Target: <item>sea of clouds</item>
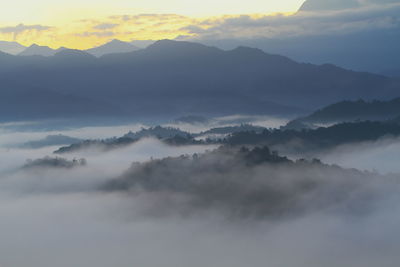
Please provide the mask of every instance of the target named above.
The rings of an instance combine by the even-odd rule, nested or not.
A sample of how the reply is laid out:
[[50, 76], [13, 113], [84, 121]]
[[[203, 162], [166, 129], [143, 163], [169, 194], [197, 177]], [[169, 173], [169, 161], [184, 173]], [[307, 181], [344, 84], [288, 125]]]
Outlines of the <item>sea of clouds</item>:
[[[400, 172], [395, 160], [399, 155], [399, 140], [391, 138], [375, 142], [344, 146], [319, 156], [327, 163], [365, 170], [377, 170], [365, 174], [365, 180], [358, 172], [355, 179], [352, 171], [325, 172], [323, 168], [280, 167], [276, 168], [266, 165], [247, 168], [239, 162], [233, 166], [223, 164], [227, 159], [223, 157], [207, 158], [196, 169], [190, 182], [178, 182], [190, 173], [193, 163], [172, 165], [174, 169], [159, 173], [158, 179], [178, 184], [157, 187], [157, 190], [102, 190], [109, 181], [136, 174], [132, 162], [143, 164], [163, 158], [212, 151], [217, 146], [188, 146], [172, 147], [150, 138], [142, 140], [125, 148], [101, 153], [94, 150], [65, 155], [67, 159], [86, 157], [87, 165], [74, 168], [44, 168], [21, 169], [27, 160], [51, 156], [56, 147], [47, 147], [39, 149], [10, 148], [9, 145], [42, 138], [55, 131], [14, 132], [8, 129], [1, 129], [0, 137], [0, 267], [27, 266], [32, 267], [61, 266], [92, 266], [197, 267], [210, 266], [221, 267], [264, 266], [323, 267], [351, 266], [355, 267], [384, 266], [398, 266], [400, 238], [398, 228], [400, 216], [397, 175], [392, 173], [389, 178], [380, 174]], [[293, 211], [293, 216], [243, 216], [234, 216], [230, 213], [249, 191], [260, 193], [262, 202], [268, 199], [268, 190], [275, 185], [285, 192], [296, 178], [322, 183], [309, 206], [306, 212], [295, 212], [292, 205], [282, 206], [289, 215]], [[140, 129], [141, 125], [129, 125], [117, 127], [95, 127], [67, 130], [60, 133], [79, 138], [102, 138], [121, 135], [130, 130]], [[349, 195], [338, 205], [326, 206], [321, 202], [336, 203], [334, 192], [342, 187]], [[254, 199], [241, 208], [254, 211], [263, 206]], [[353, 198], [366, 201], [356, 203], [356, 208], [367, 212], [351, 212]], [[225, 171], [217, 175], [212, 166], [226, 166]], [[372, 197], [357, 198], [359, 192], [368, 192]], [[280, 179], [274, 182], [264, 182], [263, 177]], [[224, 196], [218, 192], [237, 194]], [[199, 207], [193, 199], [202, 201]], [[233, 185], [228, 183], [231, 176]], [[220, 184], [227, 186], [221, 190]]]

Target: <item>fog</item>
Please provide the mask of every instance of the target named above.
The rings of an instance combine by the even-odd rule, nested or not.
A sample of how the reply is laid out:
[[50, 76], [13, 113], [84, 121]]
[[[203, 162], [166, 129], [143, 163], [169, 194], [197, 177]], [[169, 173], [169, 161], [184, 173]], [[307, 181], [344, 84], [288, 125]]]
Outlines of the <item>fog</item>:
[[26, 122], [23, 126], [28, 127], [22, 131], [16, 131], [13, 127], [9, 127], [0, 125], [0, 146], [11, 145], [23, 143], [29, 141], [34, 141], [39, 140], [49, 135], [61, 134], [73, 137], [84, 139], [102, 139], [109, 138], [115, 136], [120, 136], [130, 131], [135, 131], [139, 130], [143, 127], [147, 126], [143, 124], [134, 124], [114, 126], [101, 126], [83, 127], [79, 128], [75, 127], [71, 127], [70, 129], [54, 130], [47, 130], [45, 129], [40, 131], [29, 128], [30, 123], [34, 125], [33, 121], [32, 123]]
[[291, 118], [278, 117], [268, 116], [258, 115], [260, 116], [238, 115], [233, 115], [231, 116], [227, 116], [211, 118], [204, 122], [200, 123], [194, 123], [174, 122], [164, 124], [167, 126], [179, 128], [182, 130], [187, 131], [193, 133], [199, 133], [210, 129], [211, 128], [223, 127], [232, 126], [243, 124], [251, 124], [255, 126], [259, 126], [267, 128], [278, 128], [287, 124]]
[[342, 145], [333, 149], [328, 151], [324, 151], [324, 153], [317, 153], [315, 156], [323, 160], [324, 162], [337, 164], [344, 167], [351, 168], [356, 168], [362, 170], [376, 171], [383, 174], [390, 173], [400, 173], [400, 165], [397, 163], [400, 156], [400, 138], [385, 137], [375, 141], [352, 144]]
[[388, 213], [376, 214], [373, 218], [354, 221], [348, 221], [334, 217], [314, 216], [273, 225], [264, 222], [232, 223], [209, 218], [185, 219], [170, 218], [164, 219], [123, 218], [123, 211], [134, 211], [134, 207], [128, 205], [124, 199], [111, 195], [71, 195], [26, 198], [2, 204], [0, 255], [3, 266], [135, 266], [223, 266], [295, 266], [299, 267], [314, 266], [397, 266], [399, 258], [398, 252], [399, 238], [397, 227], [399, 220], [398, 213]]
[[[37, 149], [10, 149], [8, 145], [46, 136], [49, 132], [16, 133], [2, 130], [0, 139], [0, 267], [24, 266], [35, 267], [71, 266], [122, 267], [128, 266], [161, 267], [228, 267], [261, 266], [326, 267], [349, 266], [355, 267], [398, 266], [400, 238], [398, 230], [400, 215], [397, 175], [385, 176], [375, 173], [357, 172], [310, 164], [278, 167], [266, 164], [247, 165], [217, 154], [204, 158], [201, 164], [185, 161], [165, 165], [160, 172], [151, 172], [156, 176], [136, 175], [138, 165], [130, 165], [134, 162], [141, 162], [142, 166], [157, 166], [157, 159], [214, 150], [217, 146], [186, 146], [172, 147], [152, 138], [144, 139], [125, 148], [100, 153], [95, 150], [63, 155], [67, 160], [84, 157], [88, 165], [69, 169], [55, 168], [20, 169], [28, 160], [51, 156], [56, 147]], [[326, 162], [364, 169], [376, 168], [380, 173], [396, 172], [395, 157], [399, 142], [392, 139], [354, 147], [341, 147], [325, 156]], [[130, 125], [112, 129], [112, 127], [76, 129], [61, 133], [79, 138], [100, 138], [120, 135], [134, 128]], [[127, 177], [142, 178], [151, 177], [172, 183], [160, 183], [151, 190], [145, 188], [149, 181], [144, 179], [138, 189], [130, 185], [128, 190], [104, 190], [104, 185]], [[274, 185], [281, 194], [277, 203], [285, 210], [266, 214], [264, 208], [257, 200], [246, 201], [246, 194], [258, 192], [260, 202], [269, 199], [268, 192]], [[298, 194], [293, 181], [298, 183], [313, 181], [311, 189], [307, 187], [305, 193]], [[285, 200], [292, 197], [300, 204], [301, 209]], [[239, 204], [242, 212], [233, 215]], [[186, 180], [181, 180], [190, 172], [194, 173]], [[385, 159], [392, 164], [380, 164]], [[279, 216], [280, 212], [289, 216]]]

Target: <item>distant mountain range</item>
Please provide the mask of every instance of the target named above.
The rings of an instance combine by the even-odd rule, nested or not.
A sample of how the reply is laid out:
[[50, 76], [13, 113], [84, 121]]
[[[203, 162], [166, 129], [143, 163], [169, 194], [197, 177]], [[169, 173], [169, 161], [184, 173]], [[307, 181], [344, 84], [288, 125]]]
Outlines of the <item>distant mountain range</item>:
[[395, 77], [400, 77], [400, 54], [397, 47], [400, 41], [399, 29], [387, 28], [389, 29], [382, 29], [336, 34], [326, 34], [306, 36], [296, 36], [284, 38], [266, 38], [239, 40], [232, 39], [218, 40], [202, 40], [201, 42], [207, 45], [214, 46], [224, 49], [230, 49], [239, 45], [259, 48], [270, 53], [284, 55], [296, 61], [315, 64], [321, 64], [330, 63], [351, 70], [368, 72]]
[[[242, 40], [201, 40], [202, 44], [219, 47], [225, 50], [230, 50], [234, 47], [239, 46], [257, 47], [270, 53], [283, 55], [300, 62], [319, 64], [331, 63], [344, 68], [361, 71], [365, 71], [393, 77], [400, 77], [400, 55], [397, 51], [397, 45], [400, 41], [396, 29], [391, 29], [383, 30], [379, 29], [374, 31], [367, 31], [351, 33], [344, 33], [340, 35], [329, 35], [301, 36], [279, 39], [271, 39], [267, 38]], [[137, 40], [130, 42], [125, 42], [115, 39], [100, 46], [85, 50], [89, 54], [99, 57], [110, 54], [126, 53], [146, 48], [156, 42], [152, 40]], [[46, 46], [41, 46], [34, 44], [29, 47], [24, 46], [15, 42], [0, 41], [0, 52], [16, 55], [30, 56], [34, 55], [41, 56], [53, 56], [58, 52], [67, 48], [52, 49]], [[317, 5], [309, 5], [307, 0], [300, 10], [317, 8], [321, 1], [319, 0]], [[336, 6], [338, 0], [334, 0]]]
[[[82, 109], [90, 113], [114, 113], [117, 109], [130, 116], [161, 116], [174, 117], [186, 114], [212, 115], [253, 114], [285, 115], [302, 114], [325, 105], [347, 99], [354, 100], [361, 98], [366, 100], [395, 98], [400, 95], [400, 80], [377, 75], [350, 71], [331, 65], [323, 65], [301, 64], [283, 56], [268, 54], [258, 49], [241, 47], [228, 51], [195, 43], [163, 40], [143, 49], [127, 53], [107, 55], [97, 58], [83, 51], [65, 49], [50, 57], [14, 56], [0, 53], [0, 82], [1, 92], [7, 92], [9, 98], [1, 114], [1, 119], [7, 119], [17, 111], [22, 115], [31, 116], [25, 108], [34, 105], [27, 103], [32, 99], [22, 95], [25, 105], [12, 92], [26, 92], [35, 99], [48, 105], [37, 104], [36, 109], [49, 116], [57, 116], [45, 110], [56, 99], [59, 107], [65, 107], [64, 113], [77, 114], [79, 103], [83, 105]], [[36, 91], [38, 95], [51, 92], [52, 96], [36, 97]], [[71, 101], [71, 97], [80, 99], [84, 101]], [[75, 105], [74, 111], [66, 107]], [[86, 106], [85, 101], [93, 103]], [[61, 96], [66, 99], [63, 103]]]
[[[6, 53], [13, 55], [26, 56], [43, 56], [47, 57], [52, 56], [61, 51], [68, 48], [62, 47], [57, 49], [53, 49], [47, 46], [41, 46], [36, 44], [26, 47], [16, 42], [12, 42], [0, 41], [0, 51]], [[88, 53], [97, 57], [100, 57], [107, 54], [121, 53], [125, 53], [135, 51], [141, 49], [137, 46], [133, 45], [132, 43], [120, 41], [120, 40], [115, 39], [111, 41], [100, 46], [85, 50]], [[147, 44], [139, 41], [134, 41], [138, 43], [138, 44], [146, 46]], [[150, 44], [153, 42], [146, 42]]]
[[119, 40], [114, 39], [114, 40], [101, 46], [86, 50], [86, 52], [93, 55], [97, 57], [100, 57], [109, 54], [122, 53], [126, 53], [134, 51], [141, 49], [140, 48], [132, 44], [127, 42], [123, 42]]
[[20, 53], [26, 49], [26, 47], [16, 42], [14, 42], [0, 41], [0, 51], [6, 53], [14, 55], [16, 55]]
[[62, 51], [68, 48], [63, 47], [58, 48], [60, 49], [52, 49], [49, 47], [45, 46], [41, 46], [34, 44], [33, 44], [17, 55], [22, 56], [44, 56], [48, 57], [49, 56], [53, 56], [57, 53]]

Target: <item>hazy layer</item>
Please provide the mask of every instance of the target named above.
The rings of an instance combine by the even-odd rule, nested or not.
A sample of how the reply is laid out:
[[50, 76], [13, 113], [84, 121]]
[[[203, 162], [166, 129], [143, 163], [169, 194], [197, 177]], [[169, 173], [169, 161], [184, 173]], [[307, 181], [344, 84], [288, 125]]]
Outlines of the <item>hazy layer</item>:
[[[124, 149], [101, 153], [89, 151], [67, 156], [68, 160], [74, 157], [86, 157], [88, 166], [69, 169], [57, 169], [41, 168], [30, 170], [19, 170], [28, 158], [40, 158], [50, 154], [57, 147], [49, 147], [42, 149], [8, 149], [3, 146], [43, 137], [50, 132], [15, 133], [3, 131], [0, 136], [0, 192], [0, 266], [43, 267], [51, 266], [104, 267], [114, 266], [175, 267], [226, 267], [259, 266], [326, 267], [349, 266], [356, 267], [397, 266], [400, 259], [398, 248], [400, 244], [400, 235], [397, 229], [400, 222], [398, 196], [389, 192], [383, 183], [371, 189], [380, 198], [372, 212], [365, 216], [350, 216], [340, 213], [314, 211], [290, 220], [257, 220], [251, 219], [229, 220], [221, 213], [211, 207], [207, 212], [193, 213], [187, 217], [173, 213], [169, 216], [149, 216], [142, 212], [153, 198], [146, 194], [132, 195], [117, 192], [100, 194], [97, 188], [106, 181], [119, 176], [128, 169], [133, 161], [145, 162], [152, 157], [157, 158], [202, 152], [213, 146], [193, 146], [173, 147], [167, 146], [154, 139], [145, 139]], [[322, 156], [328, 161], [351, 167], [376, 167], [380, 172], [399, 171], [395, 165], [399, 143], [396, 138], [371, 144], [344, 147]], [[119, 135], [134, 128], [130, 126], [76, 129], [62, 133], [81, 138], [98, 138]], [[288, 174], [283, 169], [280, 175], [284, 180]], [[258, 168], [259, 175], [267, 173]], [[346, 177], [337, 177], [341, 181], [346, 181]]]

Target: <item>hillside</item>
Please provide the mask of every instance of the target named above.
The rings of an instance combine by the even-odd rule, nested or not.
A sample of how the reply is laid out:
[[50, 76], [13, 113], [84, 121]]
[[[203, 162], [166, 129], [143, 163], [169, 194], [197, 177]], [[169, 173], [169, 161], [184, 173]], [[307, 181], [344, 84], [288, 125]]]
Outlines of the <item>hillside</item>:
[[303, 114], [311, 109], [346, 99], [386, 99], [398, 96], [398, 80], [372, 74], [349, 71], [332, 65], [323, 65], [301, 64], [282, 56], [268, 54], [260, 50], [243, 47], [228, 51], [193, 43], [162, 40], [145, 49], [123, 54], [106, 55], [98, 59], [86, 53], [70, 50], [62, 51], [51, 57], [30, 57], [26, 58], [7, 56], [7, 64], [0, 62], [0, 75], [6, 74], [8, 79], [1, 83], [1, 88], [16, 88], [33, 84], [41, 88], [104, 102], [126, 110], [128, 114], [144, 116], [178, 116], [184, 114], [209, 114], [213, 115], [236, 114], [265, 114], [276, 115]]
[[379, 101], [375, 100], [370, 102], [362, 100], [354, 101], [342, 101], [322, 108], [305, 117], [299, 118], [292, 121], [285, 128], [304, 125], [302, 127], [314, 127], [319, 124], [331, 124], [343, 122], [362, 121], [368, 120], [375, 121], [382, 121], [396, 118], [400, 116], [400, 98], [396, 98], [388, 101]]

